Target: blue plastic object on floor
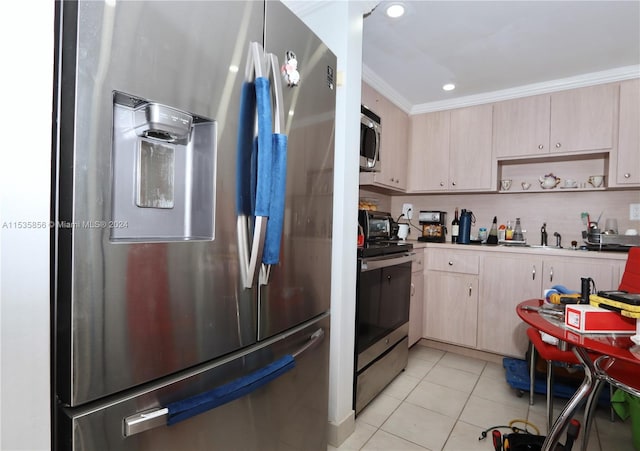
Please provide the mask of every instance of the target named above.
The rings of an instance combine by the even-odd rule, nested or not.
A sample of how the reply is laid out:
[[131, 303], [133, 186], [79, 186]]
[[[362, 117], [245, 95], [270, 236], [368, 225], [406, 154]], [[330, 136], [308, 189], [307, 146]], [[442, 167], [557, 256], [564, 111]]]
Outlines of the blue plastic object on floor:
[[[529, 392], [530, 384], [529, 370], [527, 362], [524, 360], [505, 357], [503, 360], [503, 366], [505, 369], [507, 383], [513, 388], [525, 392]], [[564, 398], [568, 399], [572, 397], [578, 387], [555, 381], [553, 385], [553, 391], [554, 397]], [[546, 394], [546, 382], [545, 378], [536, 378], [534, 385], [534, 389], [535, 393]], [[598, 404], [604, 406], [609, 406], [609, 389], [603, 389], [598, 400]]]

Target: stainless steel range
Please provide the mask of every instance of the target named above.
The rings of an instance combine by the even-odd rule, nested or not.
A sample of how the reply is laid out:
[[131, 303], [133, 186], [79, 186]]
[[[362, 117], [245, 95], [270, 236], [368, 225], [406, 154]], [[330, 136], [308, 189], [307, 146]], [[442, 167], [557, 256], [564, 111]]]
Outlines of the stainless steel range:
[[[357, 414], [387, 385], [406, 367], [408, 358], [408, 330], [411, 278], [411, 265], [414, 257], [413, 244], [392, 239], [391, 227], [377, 227], [378, 231], [387, 229], [387, 233], [367, 234], [369, 239], [358, 251], [355, 357], [354, 392], [353, 408]], [[391, 215], [375, 212], [376, 221], [380, 222], [385, 216], [391, 225]], [[366, 223], [368, 212], [360, 212], [360, 224]]]

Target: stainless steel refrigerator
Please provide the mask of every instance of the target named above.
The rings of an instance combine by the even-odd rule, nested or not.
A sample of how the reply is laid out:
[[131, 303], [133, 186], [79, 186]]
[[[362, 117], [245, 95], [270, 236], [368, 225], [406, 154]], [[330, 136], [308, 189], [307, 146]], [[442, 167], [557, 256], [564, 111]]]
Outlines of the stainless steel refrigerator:
[[106, 1], [57, 2], [56, 15], [57, 31], [52, 204], [53, 448], [59, 450], [105, 450], [326, 449], [335, 92], [336, 57], [287, 7], [276, 1]]

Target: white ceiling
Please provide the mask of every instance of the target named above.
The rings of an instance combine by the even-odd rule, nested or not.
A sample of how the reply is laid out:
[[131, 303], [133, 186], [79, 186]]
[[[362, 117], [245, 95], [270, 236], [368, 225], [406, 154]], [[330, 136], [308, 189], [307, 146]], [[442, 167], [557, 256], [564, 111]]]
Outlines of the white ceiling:
[[[614, 1], [412, 1], [402, 0], [408, 12], [400, 19], [390, 19], [385, 15], [386, 4], [397, 2], [383, 1], [364, 19], [363, 40], [363, 79], [407, 112], [416, 113], [499, 100], [567, 88], [640, 76], [640, 0]], [[447, 82], [455, 82], [457, 89], [447, 93], [440, 88]]]

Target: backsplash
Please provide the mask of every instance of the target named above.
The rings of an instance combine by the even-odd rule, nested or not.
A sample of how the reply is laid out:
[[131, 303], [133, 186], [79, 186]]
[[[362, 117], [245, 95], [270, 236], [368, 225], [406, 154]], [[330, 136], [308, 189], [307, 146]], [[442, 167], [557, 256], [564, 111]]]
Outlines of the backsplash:
[[[455, 208], [471, 210], [476, 219], [471, 231], [472, 236], [476, 236], [480, 227], [490, 228], [493, 217], [497, 216], [498, 224], [506, 224], [509, 219], [513, 222], [519, 216], [528, 244], [540, 244], [540, 227], [546, 222], [550, 246], [555, 244], [554, 232], [561, 234], [563, 247], [569, 247], [572, 240], [577, 241], [579, 245], [583, 243], [581, 232], [584, 228], [581, 218], [581, 212], [588, 212], [591, 216], [591, 220], [595, 221], [602, 212], [601, 225], [608, 218], [617, 218], [620, 234], [630, 228], [640, 229], [640, 221], [629, 221], [629, 203], [640, 203], [640, 190], [626, 191], [585, 191], [502, 194], [468, 194], [398, 195], [390, 196], [360, 189], [360, 196], [377, 198], [379, 202], [378, 209], [391, 212], [396, 219], [401, 213], [403, 203], [413, 203], [414, 214], [411, 223], [418, 227], [418, 211], [423, 210], [439, 210], [447, 212], [447, 220], [449, 227], [453, 216]], [[416, 238], [421, 233], [415, 228], [411, 228], [410, 238]], [[448, 233], [447, 240], [451, 239]]]

